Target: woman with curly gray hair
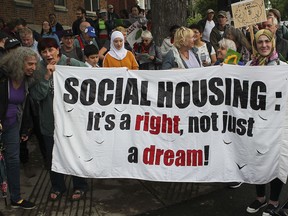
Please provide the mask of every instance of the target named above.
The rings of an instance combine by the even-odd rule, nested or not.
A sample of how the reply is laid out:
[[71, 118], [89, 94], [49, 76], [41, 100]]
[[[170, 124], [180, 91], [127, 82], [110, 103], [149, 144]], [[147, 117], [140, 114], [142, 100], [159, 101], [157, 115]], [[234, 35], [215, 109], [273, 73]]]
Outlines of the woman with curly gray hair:
[[23, 111], [26, 104], [29, 84], [31, 83], [33, 73], [36, 69], [37, 64], [39, 59], [37, 53], [31, 49], [26, 47], [19, 47], [5, 55], [0, 62], [0, 125], [2, 128], [1, 137], [5, 150], [4, 154], [6, 163], [8, 186], [10, 194], [11, 206], [12, 208], [35, 209], [35, 204], [21, 198], [20, 191], [20, 162], [19, 158], [20, 144], [20, 139], [27, 140], [28, 138], [26, 131], [21, 131], [21, 138], [20, 135], [20, 128], [29, 128], [24, 125], [21, 125], [21, 122], [25, 123], [29, 122]]
[[224, 38], [222, 39], [218, 42], [219, 46], [218, 50], [217, 51], [217, 60], [214, 65], [218, 65], [222, 64], [226, 56], [228, 50], [230, 49], [234, 51], [236, 51], [236, 45], [234, 41], [229, 39]]

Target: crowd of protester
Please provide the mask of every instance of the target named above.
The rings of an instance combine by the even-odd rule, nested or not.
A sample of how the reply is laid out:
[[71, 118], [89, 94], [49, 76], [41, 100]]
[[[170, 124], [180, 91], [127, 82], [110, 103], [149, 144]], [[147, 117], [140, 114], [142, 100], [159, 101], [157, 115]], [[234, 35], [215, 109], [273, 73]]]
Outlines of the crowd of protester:
[[[285, 25], [281, 25], [281, 13], [276, 9], [270, 9], [267, 14], [267, 20], [254, 26], [253, 29], [243, 28], [238, 29], [230, 25], [225, 11], [214, 12], [211, 8], [202, 20], [187, 27], [176, 25], [171, 26], [169, 30], [170, 33], [158, 47], [154, 42], [149, 23], [145, 16], [145, 11], [137, 6], [131, 7], [131, 14], [126, 10], [119, 11], [119, 16], [114, 10], [113, 5], [108, 5], [107, 9], [101, 9], [96, 19], [87, 18], [85, 8], [78, 7], [75, 13], [77, 18], [70, 29], [64, 29], [54, 13], [50, 13], [43, 22], [39, 33], [29, 28], [25, 20], [21, 18], [11, 20], [7, 24], [0, 18], [0, 122], [2, 130], [1, 138], [4, 143], [8, 182], [12, 208], [33, 209], [35, 204], [22, 198], [20, 194], [20, 162], [24, 164], [25, 174], [29, 177], [36, 176], [29, 167], [29, 153], [27, 149], [27, 140], [33, 131], [38, 140], [45, 165], [50, 171], [50, 177], [52, 188], [48, 198], [52, 201], [58, 200], [66, 190], [64, 175], [51, 170], [54, 126], [53, 103], [54, 90], [52, 77], [55, 70], [55, 65], [63, 65], [94, 68], [96, 71], [98, 67], [126, 67], [132, 70], [159, 70], [180, 69], [210, 67], [223, 64], [229, 50], [240, 53], [240, 59], [236, 64], [240, 66], [264, 66], [285, 64], [288, 59], [288, 29]], [[247, 207], [247, 212], [254, 213], [266, 205], [262, 215], [273, 215], [279, 206], [279, 197], [283, 183], [279, 179], [275, 179], [271, 182], [270, 196], [267, 202], [265, 192], [265, 185], [256, 185], [256, 200]], [[142, 26], [141, 43], [129, 44], [126, 39], [127, 28], [137, 20]], [[71, 201], [81, 199], [87, 190], [87, 181], [83, 178], [73, 176], [73, 193], [71, 197]], [[230, 187], [235, 188], [243, 184], [239, 182]], [[255, 40], [251, 41], [252, 30], [255, 35]]]

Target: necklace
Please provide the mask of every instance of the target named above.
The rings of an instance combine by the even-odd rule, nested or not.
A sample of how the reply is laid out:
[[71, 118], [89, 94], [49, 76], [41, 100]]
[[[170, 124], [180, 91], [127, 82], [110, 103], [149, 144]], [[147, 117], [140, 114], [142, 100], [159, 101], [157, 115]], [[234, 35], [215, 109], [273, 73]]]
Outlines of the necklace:
[[189, 51], [185, 51], [184, 53], [181, 53], [181, 56], [187, 59], [189, 59]]

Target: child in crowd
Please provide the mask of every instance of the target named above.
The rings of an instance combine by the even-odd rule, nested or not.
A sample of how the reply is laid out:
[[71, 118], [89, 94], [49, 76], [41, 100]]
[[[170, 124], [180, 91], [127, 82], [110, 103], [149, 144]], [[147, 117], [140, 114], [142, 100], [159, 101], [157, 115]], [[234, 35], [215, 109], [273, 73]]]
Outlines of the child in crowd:
[[91, 44], [92, 45], [86, 45], [84, 48], [84, 55], [85, 63], [88, 67], [92, 68], [93, 67], [99, 67], [98, 63], [99, 59], [99, 51], [97, 47], [95, 45]]

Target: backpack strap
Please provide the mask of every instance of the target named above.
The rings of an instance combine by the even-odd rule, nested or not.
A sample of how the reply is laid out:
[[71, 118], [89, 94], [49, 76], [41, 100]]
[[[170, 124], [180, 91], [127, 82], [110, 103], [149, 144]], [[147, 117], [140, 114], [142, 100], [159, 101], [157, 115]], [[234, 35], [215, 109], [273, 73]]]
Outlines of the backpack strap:
[[79, 34], [77, 37], [76, 37], [79, 42], [81, 50], [84, 50], [84, 45], [82, 40]]

